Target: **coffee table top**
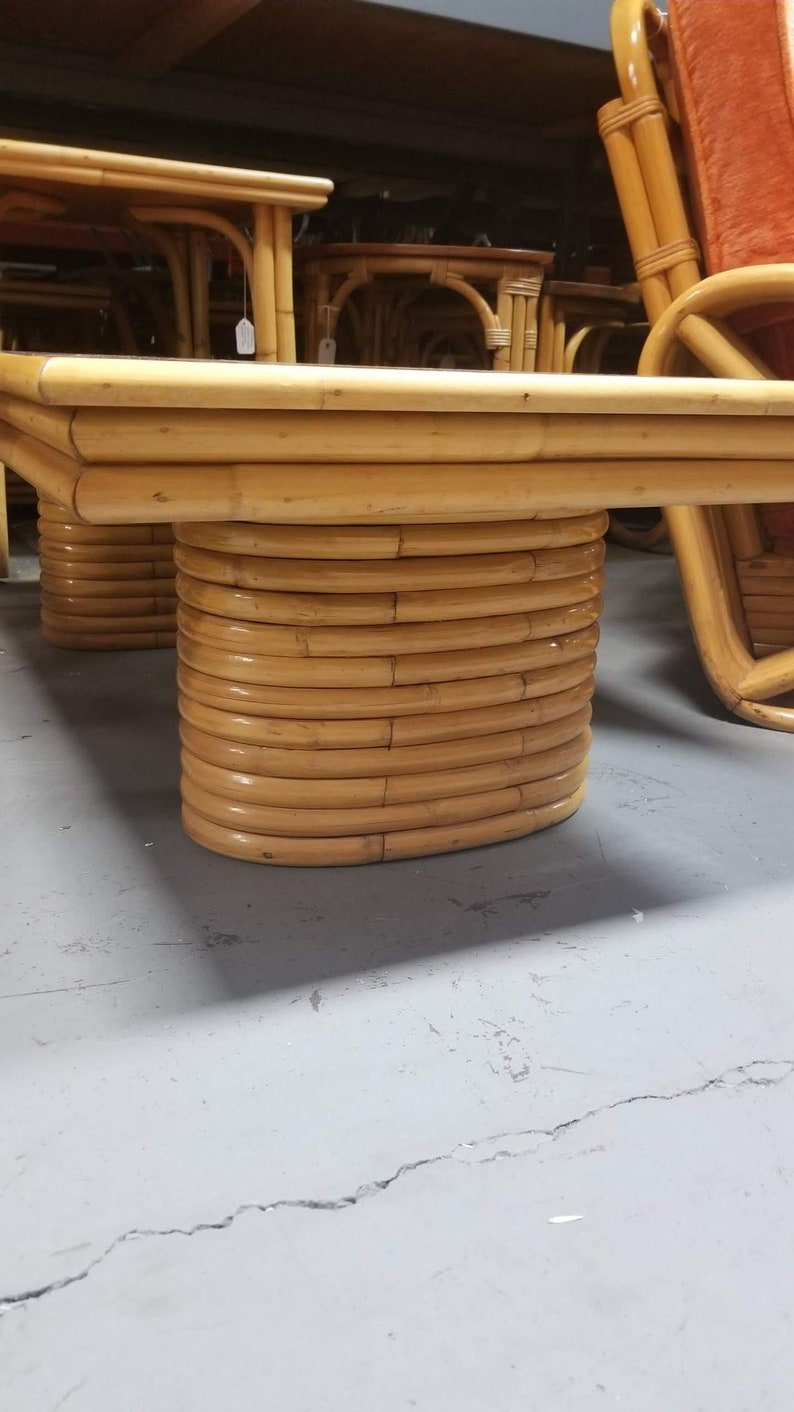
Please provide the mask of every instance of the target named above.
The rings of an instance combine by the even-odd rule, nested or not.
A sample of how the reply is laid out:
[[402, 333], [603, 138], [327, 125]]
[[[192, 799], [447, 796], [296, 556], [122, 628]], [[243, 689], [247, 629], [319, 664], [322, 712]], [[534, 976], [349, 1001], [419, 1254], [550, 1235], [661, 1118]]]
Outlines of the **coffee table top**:
[[295, 247], [295, 258], [299, 261], [309, 261], [313, 258], [366, 258], [381, 257], [393, 259], [401, 256], [405, 258], [449, 259], [458, 260], [469, 259], [482, 263], [504, 264], [509, 263], [525, 263], [547, 267], [553, 263], [554, 256], [550, 252], [521, 249], [510, 249], [487, 246], [468, 246], [429, 244], [391, 243], [363, 243], [347, 242]]
[[[310, 411], [327, 413], [416, 411], [436, 415], [460, 413], [521, 413], [656, 417], [683, 416], [712, 420], [756, 418], [759, 437], [772, 419], [794, 417], [794, 382], [602, 375], [596, 378], [562, 374], [512, 373], [424, 369], [393, 369], [297, 364], [243, 364], [236, 361], [134, 358], [122, 356], [74, 355], [2, 352], [0, 356], [0, 392], [44, 407], [145, 408], [183, 408], [202, 413], [210, 409], [272, 411]], [[267, 450], [276, 459], [285, 454], [285, 446]], [[724, 448], [709, 455], [727, 454]]]
[[263, 204], [286, 206], [299, 211], [323, 207], [333, 187], [331, 180], [104, 151], [0, 138], [0, 183], [6, 192], [29, 192], [52, 199], [64, 207], [60, 213], [77, 222], [88, 220], [118, 223], [119, 215], [132, 204], [139, 206], [189, 205], [239, 217], [241, 207]]
[[544, 283], [544, 294], [565, 298], [580, 300], [589, 300], [597, 304], [610, 303], [632, 308], [641, 306], [641, 293], [638, 285], [609, 285], [559, 280], [549, 280]]
[[602, 505], [723, 504], [787, 501], [791, 498], [790, 462], [786, 457], [794, 414], [794, 383], [707, 379], [482, 373], [280, 365], [2, 353], [0, 357], [0, 455], [48, 497], [72, 510], [82, 522], [98, 524], [209, 521], [302, 524], [445, 523], [511, 519]]

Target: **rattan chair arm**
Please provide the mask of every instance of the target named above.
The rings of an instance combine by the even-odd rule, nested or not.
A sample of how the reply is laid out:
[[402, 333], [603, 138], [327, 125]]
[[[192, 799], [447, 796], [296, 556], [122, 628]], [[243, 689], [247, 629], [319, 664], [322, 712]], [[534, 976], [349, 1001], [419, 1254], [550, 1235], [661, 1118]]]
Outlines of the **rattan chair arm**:
[[643, 349], [638, 369], [641, 375], [657, 375], [666, 368], [679, 340], [699, 351], [694, 346], [707, 324], [722, 344], [726, 362], [712, 370], [723, 376], [774, 377], [773, 373], [741, 339], [718, 322], [740, 311], [762, 305], [794, 302], [794, 264], [772, 264], [737, 268], [707, 277], [680, 295], [660, 317], [652, 328]]

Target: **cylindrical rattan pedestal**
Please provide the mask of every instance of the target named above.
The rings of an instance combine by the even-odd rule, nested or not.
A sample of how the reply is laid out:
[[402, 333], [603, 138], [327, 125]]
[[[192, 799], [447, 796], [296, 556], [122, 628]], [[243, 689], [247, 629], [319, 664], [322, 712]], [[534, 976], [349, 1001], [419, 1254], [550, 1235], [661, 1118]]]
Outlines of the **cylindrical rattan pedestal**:
[[295, 865], [353, 864], [449, 851], [529, 834], [574, 813], [584, 794], [606, 515], [588, 513], [501, 523], [332, 526], [185, 524], [176, 526], [184, 826], [195, 841], [222, 854], [254, 861]]
[[75, 523], [68, 511], [47, 500], [39, 499], [39, 519], [42, 602], [41, 614], [43, 638], [55, 646], [76, 649], [122, 649], [173, 646], [176, 639], [176, 600], [172, 526], [151, 524], [105, 527]]

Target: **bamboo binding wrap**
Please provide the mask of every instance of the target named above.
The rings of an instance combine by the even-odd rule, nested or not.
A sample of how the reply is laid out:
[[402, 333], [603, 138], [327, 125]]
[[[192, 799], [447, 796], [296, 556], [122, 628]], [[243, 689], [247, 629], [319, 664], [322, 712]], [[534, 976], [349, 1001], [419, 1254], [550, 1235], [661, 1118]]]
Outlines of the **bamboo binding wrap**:
[[564, 819], [574, 812], [584, 796], [606, 516], [563, 514], [523, 521], [445, 525], [289, 526], [236, 523], [176, 525], [183, 822], [193, 840], [222, 854], [254, 861], [293, 865], [354, 864], [443, 852], [519, 837]]
[[176, 639], [176, 600], [172, 526], [146, 524], [99, 527], [74, 522], [74, 516], [50, 500], [39, 499], [42, 636], [54, 646], [85, 650], [173, 647]]

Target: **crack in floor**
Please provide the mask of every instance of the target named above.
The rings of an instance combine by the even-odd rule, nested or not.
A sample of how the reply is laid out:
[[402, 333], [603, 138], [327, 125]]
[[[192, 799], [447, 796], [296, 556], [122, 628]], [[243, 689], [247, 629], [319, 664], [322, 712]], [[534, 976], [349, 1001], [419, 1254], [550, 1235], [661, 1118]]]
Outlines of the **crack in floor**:
[[[530, 1155], [567, 1132], [601, 1115], [637, 1103], [676, 1101], [718, 1089], [777, 1086], [794, 1075], [794, 1059], [780, 1060], [754, 1060], [726, 1071], [697, 1085], [668, 1093], [647, 1093], [629, 1096], [592, 1109], [548, 1128], [533, 1128], [490, 1135], [457, 1144], [449, 1151], [403, 1163], [389, 1176], [362, 1184], [350, 1194], [336, 1198], [285, 1198], [267, 1202], [245, 1202], [217, 1221], [201, 1221], [189, 1227], [153, 1228], [133, 1228], [121, 1234], [81, 1270], [39, 1287], [14, 1295], [0, 1296], [0, 1316], [83, 1281], [118, 1248], [134, 1240], [175, 1236], [190, 1237], [205, 1232], [226, 1230], [245, 1213], [256, 1212], [266, 1214], [285, 1209], [316, 1211], [338, 1211], [352, 1207], [385, 1191], [405, 1176], [428, 1166], [454, 1161], [464, 1161], [469, 1165], [481, 1165]], [[507, 1147], [499, 1147], [483, 1156], [476, 1156], [477, 1151], [493, 1148], [494, 1144], [533, 1138], [538, 1140], [533, 1146], [514, 1151]]]

